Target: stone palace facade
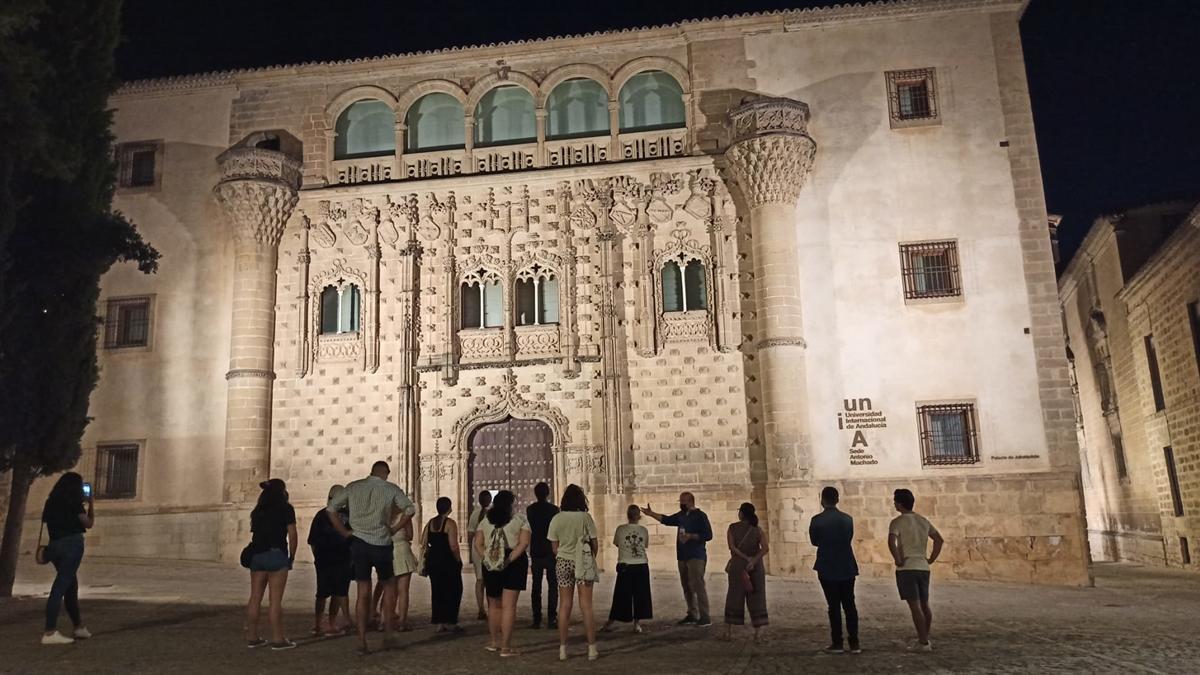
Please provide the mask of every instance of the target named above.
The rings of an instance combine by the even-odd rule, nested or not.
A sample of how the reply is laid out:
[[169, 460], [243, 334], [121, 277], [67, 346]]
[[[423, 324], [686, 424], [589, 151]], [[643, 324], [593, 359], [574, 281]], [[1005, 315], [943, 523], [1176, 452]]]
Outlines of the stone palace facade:
[[[938, 575], [1045, 583], [1087, 584], [1087, 551], [1071, 393], [1018, 22], [1023, 3], [1016, 0], [903, 0], [687, 22], [664, 27], [342, 62], [288, 66], [128, 83], [112, 98], [122, 180], [116, 204], [164, 254], [159, 275], [114, 268], [103, 280], [101, 373], [81, 465], [102, 498], [90, 550], [104, 554], [232, 560], [248, 536], [246, 513], [268, 475], [285, 479], [305, 529], [332, 484], [360, 478], [381, 458], [429, 516], [437, 496], [451, 496], [461, 521], [475, 491], [511, 487], [526, 502], [536, 481], [584, 485], [603, 533], [622, 523], [629, 502], [667, 510], [682, 490], [692, 490], [720, 533], [745, 499], [757, 503], [772, 536], [771, 573], [809, 575], [814, 553], [806, 534], [822, 485], [834, 484], [857, 521], [858, 555], [868, 573], [889, 573], [886, 533], [893, 488], [909, 487], [949, 541]], [[656, 566], [673, 561], [672, 533], [660, 527], [652, 554]]]

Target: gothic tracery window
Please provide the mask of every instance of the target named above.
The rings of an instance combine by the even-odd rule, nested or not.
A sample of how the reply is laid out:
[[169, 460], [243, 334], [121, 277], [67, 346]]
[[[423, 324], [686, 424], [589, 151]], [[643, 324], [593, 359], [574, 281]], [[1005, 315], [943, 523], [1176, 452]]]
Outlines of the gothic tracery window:
[[607, 91], [596, 81], [586, 78], [575, 78], [563, 81], [552, 90], [547, 99], [547, 138], [552, 139], [604, 135], [609, 134], [610, 128]]
[[334, 159], [343, 159], [393, 154], [395, 150], [395, 114], [388, 104], [380, 100], [366, 99], [351, 104], [339, 116], [335, 126]]
[[553, 271], [536, 264], [518, 273], [516, 283], [516, 326], [557, 324], [559, 320], [559, 281]]
[[475, 110], [475, 145], [482, 147], [502, 144], [532, 142], [537, 138], [533, 97], [526, 89], [516, 85], [508, 85], [494, 88], [487, 92], [480, 100]]
[[622, 87], [619, 94], [619, 116], [621, 132], [676, 128], [685, 126], [685, 110], [681, 86], [672, 76], [662, 71], [646, 71], [631, 77]]
[[464, 329], [499, 327], [504, 325], [503, 312], [503, 292], [498, 275], [490, 270], [481, 269], [467, 275], [460, 285], [461, 317], [460, 327]]
[[464, 111], [461, 103], [451, 95], [439, 92], [434, 92], [421, 97], [410, 107], [406, 115], [406, 150], [411, 152], [465, 147]]
[[357, 285], [340, 281], [335, 285], [330, 285], [323, 288], [320, 296], [321, 309], [320, 320], [321, 334], [328, 335], [351, 333], [359, 332], [360, 301], [360, 292]]
[[667, 261], [662, 267], [661, 276], [663, 307], [663, 312], [676, 312], [706, 310], [708, 306], [706, 275], [704, 264], [700, 260], [681, 254]]

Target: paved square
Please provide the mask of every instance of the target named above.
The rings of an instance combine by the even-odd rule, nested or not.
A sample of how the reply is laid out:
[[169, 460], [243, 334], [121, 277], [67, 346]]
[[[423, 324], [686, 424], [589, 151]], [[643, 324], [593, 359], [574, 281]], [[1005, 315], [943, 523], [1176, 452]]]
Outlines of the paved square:
[[[1097, 565], [1095, 588], [1034, 587], [970, 582], [940, 582], [935, 578], [932, 598], [935, 617], [932, 655], [903, 652], [914, 631], [889, 579], [861, 579], [858, 593], [864, 653], [858, 656], [820, 654], [828, 639], [823, 599], [815, 580], [768, 579], [771, 643], [757, 646], [747, 640], [749, 628], [732, 645], [712, 639], [719, 629], [677, 628], [672, 624], [684, 611], [675, 576], [658, 572], [654, 582], [656, 620], [650, 633], [638, 636], [627, 631], [600, 635], [601, 660], [587, 663], [581, 626], [572, 626], [571, 662], [559, 664], [554, 632], [529, 630], [529, 593], [522, 594], [514, 643], [525, 651], [520, 658], [503, 660], [483, 650], [485, 625], [469, 619], [462, 637], [442, 637], [426, 627], [429, 608], [427, 580], [414, 577], [412, 612], [419, 630], [399, 636], [401, 648], [358, 658], [351, 638], [312, 640], [304, 637], [311, 623], [312, 567], [299, 565], [290, 577], [286, 599], [286, 631], [302, 645], [288, 653], [245, 649], [240, 628], [248, 578], [242, 569], [225, 565], [151, 560], [85, 559], [81, 575], [84, 621], [96, 636], [90, 641], [62, 647], [43, 647], [38, 642], [51, 569], [22, 559], [15, 599], [0, 602], [0, 672], [7, 673], [414, 673], [541, 673], [573, 671], [649, 675], [653, 673], [796, 673], [1045, 672], [1196, 673], [1200, 664], [1200, 576], [1121, 565]], [[724, 574], [715, 573], [708, 580], [715, 619], [719, 620], [726, 587]], [[598, 620], [607, 616], [613, 575], [607, 573], [596, 594]], [[473, 598], [464, 598], [464, 617], [474, 616]]]

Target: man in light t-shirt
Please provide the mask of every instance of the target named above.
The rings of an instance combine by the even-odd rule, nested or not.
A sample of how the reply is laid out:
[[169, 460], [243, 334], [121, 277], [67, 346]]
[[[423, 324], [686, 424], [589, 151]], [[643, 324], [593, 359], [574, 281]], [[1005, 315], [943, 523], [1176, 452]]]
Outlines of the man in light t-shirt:
[[[944, 542], [943, 538], [934, 526], [924, 517], [913, 512], [915, 497], [909, 489], [896, 489], [894, 493], [894, 505], [900, 515], [890, 522], [888, 544], [897, 568], [896, 575], [897, 587], [901, 598], [908, 603], [918, 636], [918, 640], [911, 650], [927, 652], [932, 651], [929, 635], [932, 621], [932, 613], [928, 604], [929, 592], [930, 566], [940, 555]], [[933, 539], [933, 550], [927, 557], [926, 546], [929, 539]]]
[[484, 490], [478, 494], [478, 505], [471, 513], [469, 517], [466, 531], [469, 548], [469, 558], [473, 567], [476, 581], [475, 586], [475, 592], [478, 609], [477, 619], [486, 621], [487, 615], [485, 609], [485, 594], [482, 559], [476, 552], [473, 544], [476, 532], [492, 501], [492, 495], [490, 491]]

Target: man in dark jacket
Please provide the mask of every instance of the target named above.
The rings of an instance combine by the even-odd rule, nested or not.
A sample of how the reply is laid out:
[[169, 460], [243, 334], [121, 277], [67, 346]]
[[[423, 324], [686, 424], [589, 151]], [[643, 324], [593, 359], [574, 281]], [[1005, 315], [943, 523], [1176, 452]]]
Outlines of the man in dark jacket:
[[536, 501], [525, 509], [531, 532], [529, 555], [533, 574], [532, 590], [533, 628], [540, 628], [542, 620], [542, 586], [543, 576], [548, 580], [547, 614], [547, 629], [557, 629], [558, 588], [555, 567], [555, 556], [547, 536], [549, 525], [554, 516], [559, 513], [559, 508], [548, 501], [550, 490], [548, 484], [541, 482], [534, 487]]
[[[855, 578], [858, 574], [858, 568], [852, 547], [853, 535], [853, 517], [838, 510], [839, 493], [836, 488], [829, 486], [822, 489], [820, 500], [823, 511], [811, 519], [809, 533], [812, 544], [817, 547], [815, 570], [827, 601], [831, 632], [831, 644], [825, 651], [832, 652], [846, 651], [857, 654], [861, 652], [858, 633], [858, 616], [854, 595]], [[844, 647], [841, 614], [845, 610], [848, 647]]]

